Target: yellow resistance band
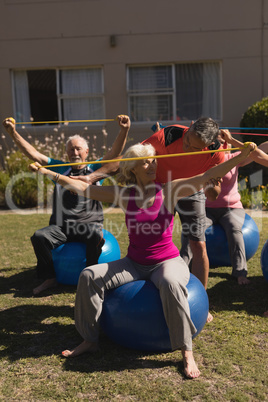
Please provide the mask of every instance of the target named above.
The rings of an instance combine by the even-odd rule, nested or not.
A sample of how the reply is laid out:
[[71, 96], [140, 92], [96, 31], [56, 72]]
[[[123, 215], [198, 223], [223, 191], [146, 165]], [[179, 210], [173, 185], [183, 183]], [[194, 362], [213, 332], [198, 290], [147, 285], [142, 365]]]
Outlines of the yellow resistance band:
[[114, 121], [117, 119], [99, 119], [97, 120], [71, 120], [53, 121], [39, 121], [21, 122], [16, 122], [16, 125], [36, 124], [52, 124], [65, 123], [69, 123], [92, 122], [101, 122]]
[[251, 142], [245, 142], [243, 148], [239, 148], [221, 149], [216, 150], [200, 151], [196, 152], [180, 153], [176, 154], [158, 155], [142, 157], [125, 158], [108, 160], [103, 160], [87, 162], [68, 163], [52, 165], [41, 166], [40, 168], [42, 167], [47, 168], [63, 166], [71, 166], [89, 164], [99, 164], [117, 162], [128, 161], [141, 160], [152, 159], [156, 159], [170, 157], [183, 156], [194, 155], [210, 153], [221, 152], [240, 150], [248, 146]]

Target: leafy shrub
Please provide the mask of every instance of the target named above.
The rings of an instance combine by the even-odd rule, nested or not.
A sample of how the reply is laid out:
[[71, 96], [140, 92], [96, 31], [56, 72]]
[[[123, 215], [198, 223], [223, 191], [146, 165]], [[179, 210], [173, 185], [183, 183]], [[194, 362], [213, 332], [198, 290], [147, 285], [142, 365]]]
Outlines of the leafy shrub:
[[28, 167], [30, 162], [28, 158], [23, 154], [19, 151], [13, 151], [6, 156], [5, 161], [5, 169], [9, 176], [11, 177], [22, 172], [22, 171], [27, 172], [29, 171]]
[[[242, 118], [240, 123], [240, 127], [267, 128], [267, 130], [257, 131], [261, 134], [268, 133], [268, 97], [266, 97], [250, 106], [244, 114]], [[261, 136], [243, 136], [243, 141], [254, 141], [258, 145], [263, 142], [267, 140], [267, 137], [263, 137]], [[256, 132], [256, 130], [250, 130], [247, 132]]]
[[37, 205], [38, 191], [37, 180], [34, 178], [23, 177], [16, 181], [12, 187], [12, 199], [14, 203], [17, 207], [24, 208], [29, 208], [36, 207]]
[[[243, 116], [240, 123], [240, 127], [265, 128], [267, 128], [267, 130], [247, 130], [247, 133], [256, 133], [260, 135], [246, 135], [242, 136], [244, 141], [252, 141], [259, 145], [263, 142], [268, 140], [267, 136], [262, 136], [262, 134], [268, 134], [268, 96], [250, 106]], [[240, 172], [244, 177], [249, 176], [253, 173], [258, 171], [262, 167], [258, 164], [254, 162], [246, 166], [240, 168]], [[262, 184], [267, 185], [268, 183], [268, 173], [267, 169], [263, 168], [263, 177]]]
[[7, 206], [7, 201], [5, 195], [7, 187], [10, 192], [10, 197], [15, 206], [21, 208], [31, 208], [37, 206], [38, 198], [38, 191], [41, 185], [43, 186], [42, 191], [43, 197], [41, 206], [44, 207], [48, 204], [48, 193], [47, 189], [51, 181], [46, 177], [42, 177], [42, 181], [37, 179], [35, 174], [31, 174], [28, 167], [30, 162], [28, 158], [19, 151], [14, 151], [5, 156], [5, 170], [0, 170], [0, 206]]
[[8, 173], [2, 170], [0, 170], [0, 207], [6, 207], [5, 194], [5, 190], [8, 183], [10, 179], [10, 178]]
[[238, 184], [238, 190], [241, 197], [241, 201], [244, 208], [253, 209], [264, 210], [268, 210], [268, 190], [267, 186], [262, 185], [258, 185], [251, 188], [249, 177], [242, 177], [240, 174]]

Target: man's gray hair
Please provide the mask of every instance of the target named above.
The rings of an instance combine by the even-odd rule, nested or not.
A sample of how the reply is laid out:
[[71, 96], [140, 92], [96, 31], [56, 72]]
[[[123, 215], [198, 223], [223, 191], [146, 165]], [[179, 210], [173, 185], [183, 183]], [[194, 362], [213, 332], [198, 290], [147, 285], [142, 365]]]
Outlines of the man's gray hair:
[[216, 139], [219, 134], [220, 134], [220, 130], [219, 126], [217, 122], [211, 118], [205, 117], [200, 117], [200, 118], [196, 120], [192, 126], [190, 127], [189, 131], [194, 131], [205, 144], [207, 146], [211, 145]]

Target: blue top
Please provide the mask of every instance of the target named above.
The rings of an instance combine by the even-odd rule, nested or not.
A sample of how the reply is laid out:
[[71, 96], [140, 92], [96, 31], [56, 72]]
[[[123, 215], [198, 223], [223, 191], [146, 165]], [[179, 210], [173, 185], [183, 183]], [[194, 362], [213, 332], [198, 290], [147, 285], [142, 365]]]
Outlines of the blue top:
[[[48, 165], [54, 165], [58, 164], [59, 166], [50, 168], [51, 170], [60, 174], [65, 174], [67, 170], [69, 170], [71, 166], [60, 166], [61, 164], [65, 164], [67, 162], [65, 162], [48, 157]], [[101, 163], [97, 164], [87, 164], [87, 165], [92, 171], [96, 171], [97, 170], [101, 167]]]

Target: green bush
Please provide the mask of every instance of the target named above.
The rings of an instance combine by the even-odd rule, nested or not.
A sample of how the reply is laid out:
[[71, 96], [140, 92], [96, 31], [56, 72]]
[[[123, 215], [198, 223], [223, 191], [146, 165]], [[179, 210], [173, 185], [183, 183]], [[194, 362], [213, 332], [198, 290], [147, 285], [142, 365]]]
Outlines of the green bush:
[[[263, 134], [268, 133], [268, 96], [250, 106], [243, 116], [240, 123], [240, 127], [267, 128], [267, 130], [258, 130], [257, 133]], [[243, 141], [254, 141], [258, 145], [263, 142], [267, 140], [267, 137], [257, 136], [250, 136], [243, 136]], [[256, 132], [257, 130], [250, 130], [247, 132]]]
[[239, 174], [238, 189], [241, 197], [241, 201], [244, 208], [263, 210], [268, 210], [268, 190], [267, 186], [263, 185], [258, 185], [251, 187], [249, 177], [243, 177]]
[[35, 178], [21, 177], [12, 187], [12, 199], [15, 205], [20, 208], [32, 208], [37, 206], [38, 189], [37, 185], [37, 181]]
[[23, 172], [21, 171], [29, 172], [29, 168], [28, 168], [30, 161], [26, 156], [19, 151], [14, 151], [10, 153], [10, 154], [6, 156], [5, 161], [5, 169], [6, 171], [9, 175], [11, 177], [17, 174]]
[[[0, 207], [8, 207], [5, 195], [7, 185], [11, 188], [11, 198], [16, 207], [23, 208], [30, 208], [37, 207], [38, 201], [38, 186], [44, 185], [44, 198], [41, 206], [44, 207], [47, 205], [49, 196], [48, 197], [47, 186], [52, 182], [45, 176], [44, 180], [39, 182], [33, 173], [31, 178], [29, 176], [30, 172], [28, 168], [30, 161], [26, 156], [19, 151], [13, 151], [4, 157], [5, 170], [0, 170]], [[11, 183], [13, 179], [14, 183]]]
[[8, 183], [10, 179], [9, 175], [6, 171], [0, 170], [0, 207], [6, 207], [5, 194], [5, 190]]

